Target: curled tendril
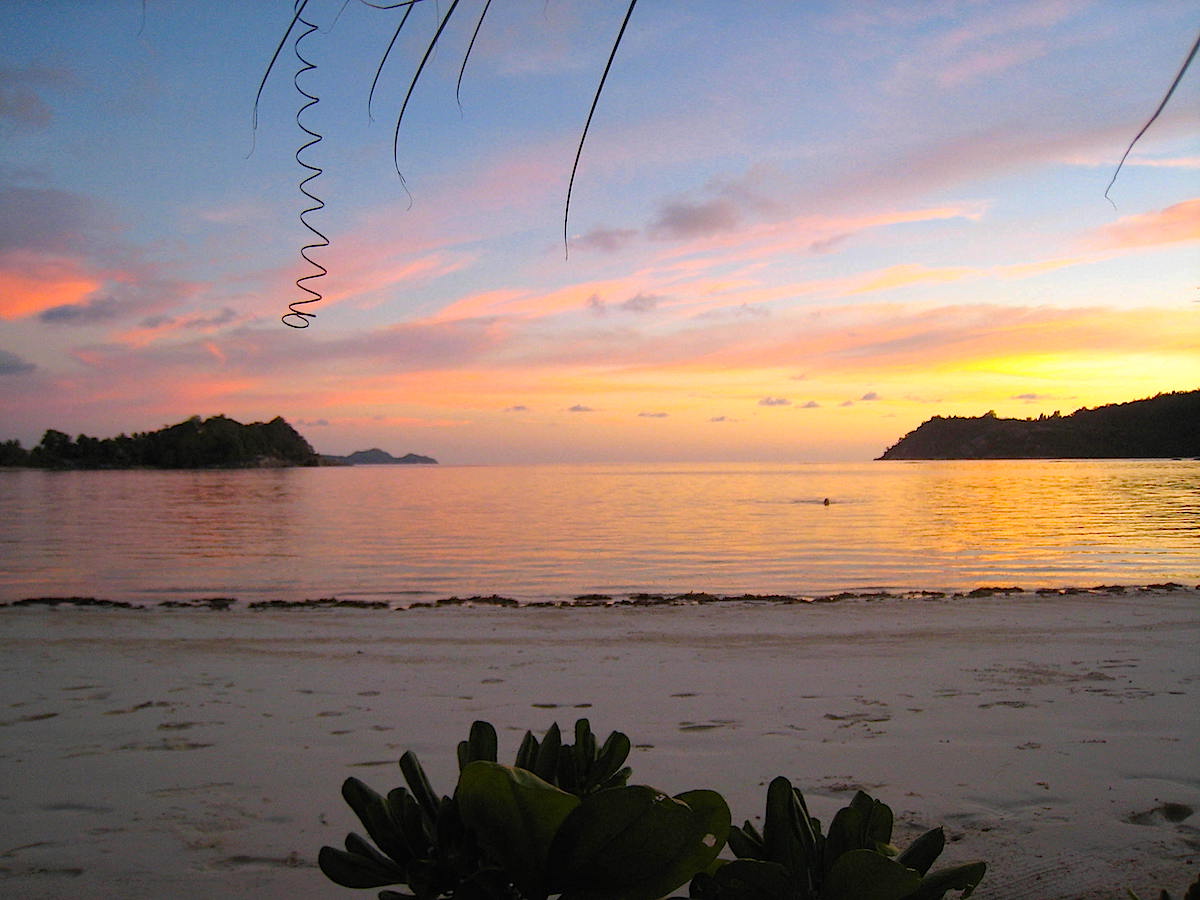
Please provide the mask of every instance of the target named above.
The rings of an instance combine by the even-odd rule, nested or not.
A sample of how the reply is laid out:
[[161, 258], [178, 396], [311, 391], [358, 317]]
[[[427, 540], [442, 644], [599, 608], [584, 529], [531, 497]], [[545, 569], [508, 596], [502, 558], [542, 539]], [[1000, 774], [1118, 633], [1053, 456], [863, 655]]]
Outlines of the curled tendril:
[[[281, 318], [285, 325], [306, 329], [316, 314], [298, 308], [323, 300], [323, 295], [308, 284], [328, 274], [328, 270], [313, 258], [312, 251], [328, 247], [331, 242], [310, 220], [310, 215], [325, 208], [325, 203], [310, 190], [310, 184], [323, 173], [323, 169], [305, 160], [305, 152], [323, 140], [323, 136], [303, 123], [303, 114], [319, 102], [318, 97], [301, 87], [300, 77], [318, 67], [303, 55], [300, 44], [319, 27], [304, 17], [309, 0], [295, 0], [293, 16], [267, 66], [254, 101], [253, 128], [257, 128], [258, 107], [267, 81], [289, 39], [300, 65], [293, 78], [293, 84], [304, 100], [296, 114], [297, 125], [310, 138], [295, 151], [296, 162], [309, 173], [299, 183], [300, 192], [313, 203], [300, 212], [301, 224], [317, 239], [301, 247], [300, 256], [314, 271], [295, 280], [296, 287], [309, 296], [289, 303], [289, 312]], [[607, 78], [638, 0], [629, 0], [623, 21], [614, 42], [596, 90], [577, 146], [564, 203], [563, 226], [564, 249], [568, 248], [568, 231], [570, 204], [574, 183], [589, 129]], [[409, 103], [425, 69], [461, 0], [452, 0], [429, 41], [410, 81], [394, 123], [393, 144], [393, 164], [402, 187], [407, 188], [399, 163], [399, 145], [401, 126]], [[412, 9], [423, 0], [359, 0], [361, 5], [378, 10], [403, 10], [403, 15], [377, 67], [368, 98], [368, 117], [372, 118], [372, 103], [381, 74]], [[459, 71], [455, 94], [461, 110], [461, 87], [466, 66], [492, 2], [484, 0]], [[298, 27], [302, 29], [292, 38]]]
[[293, 43], [294, 53], [300, 64], [293, 78], [295, 88], [305, 100], [296, 113], [296, 124], [310, 139], [296, 150], [295, 159], [302, 168], [311, 172], [299, 182], [299, 191], [313, 203], [299, 213], [299, 221], [317, 239], [304, 245], [299, 252], [301, 256], [315, 271], [297, 278], [295, 285], [310, 297], [289, 303], [289, 312], [280, 317], [283, 323], [294, 328], [306, 328], [316, 314], [297, 308], [323, 300], [322, 294], [308, 285], [310, 281], [326, 276], [329, 271], [312, 257], [312, 251], [329, 246], [331, 241], [309, 220], [310, 215], [325, 208], [325, 204], [308, 186], [323, 173], [323, 169], [304, 159], [304, 152], [322, 141], [323, 136], [304, 123], [302, 114], [319, 102], [319, 97], [301, 86], [301, 77], [307, 72], [315, 70], [316, 66], [303, 55], [301, 48], [303, 40], [318, 29], [315, 24], [303, 18], [303, 4], [296, 12], [296, 22], [305, 29], [298, 34]]

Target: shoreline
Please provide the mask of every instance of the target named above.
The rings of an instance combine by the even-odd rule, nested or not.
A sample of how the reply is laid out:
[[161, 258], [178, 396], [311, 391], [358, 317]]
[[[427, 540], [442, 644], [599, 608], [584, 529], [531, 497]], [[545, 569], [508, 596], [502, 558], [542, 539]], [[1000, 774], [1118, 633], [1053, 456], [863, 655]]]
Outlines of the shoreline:
[[351, 609], [401, 612], [420, 609], [469, 608], [549, 609], [678, 606], [745, 603], [750, 604], [804, 605], [858, 601], [872, 602], [906, 600], [940, 601], [1000, 597], [1026, 597], [1119, 596], [1186, 591], [1200, 592], [1200, 585], [1190, 586], [1175, 581], [1140, 585], [1098, 585], [1090, 587], [1045, 587], [1028, 589], [1017, 586], [986, 586], [960, 591], [911, 590], [876, 590], [807, 594], [754, 593], [722, 594], [697, 591], [678, 593], [640, 592], [605, 594], [578, 594], [566, 599], [529, 601], [499, 594], [476, 594], [397, 603], [387, 601], [326, 597], [297, 600], [245, 600], [235, 597], [204, 597], [150, 601], [129, 601], [90, 596], [38, 596], [0, 602], [0, 609], [41, 607], [96, 608], [138, 610], [173, 609], [243, 610], [250, 611], [275, 610]]
[[1200, 865], [1200, 726], [1195, 711], [1200, 682], [1200, 591], [1182, 589], [1131, 593], [975, 596], [936, 603], [917, 598], [833, 603], [699, 603], [687, 606], [541, 609], [535, 616], [489, 605], [399, 616], [272, 608], [230, 618], [203, 608], [173, 609], [166, 615], [71, 606], [7, 608], [0, 640], [1, 892], [27, 897], [289, 896], [321, 900], [356, 896], [327, 882], [315, 867], [316, 850], [361, 828], [338, 794], [341, 781], [352, 774], [381, 791], [402, 783], [395, 761], [406, 749], [417, 752], [440, 793], [453, 786], [455, 746], [476, 718], [495, 724], [504, 761], [512, 758], [522, 733], [587, 717], [600, 737], [617, 728], [633, 740], [633, 780], [676, 792], [707, 786], [725, 795], [737, 820], [760, 818], [767, 780], [780, 773], [792, 779], [823, 823], [860, 787], [894, 808], [900, 844], [922, 828], [945, 825], [950, 840], [943, 862], [985, 859], [990, 872], [975, 896], [984, 900], [1092, 900], [1183, 891]]

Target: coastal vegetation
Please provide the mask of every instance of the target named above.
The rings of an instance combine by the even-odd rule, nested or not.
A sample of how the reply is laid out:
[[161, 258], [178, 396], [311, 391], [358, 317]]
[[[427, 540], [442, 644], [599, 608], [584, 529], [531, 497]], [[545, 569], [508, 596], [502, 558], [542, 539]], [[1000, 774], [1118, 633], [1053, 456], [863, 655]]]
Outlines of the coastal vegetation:
[[1057, 412], [1028, 419], [998, 418], [993, 411], [977, 417], [932, 417], [879, 456], [880, 460], [1073, 458], [1088, 459], [1123, 458], [1200, 458], [1200, 390], [1160, 394], [1148, 399], [1077, 410], [1066, 417]]
[[318, 454], [303, 436], [280, 416], [266, 422], [243, 424], [222, 415], [206, 419], [196, 416], [156, 431], [99, 439], [82, 434], [73, 439], [65, 433], [52, 429], [46, 431], [38, 445], [27, 451], [17, 440], [0, 441], [0, 467], [27, 467], [53, 469], [116, 469], [139, 468], [174, 469], [216, 468], [268, 468], [302, 466], [438, 464], [435, 458], [414, 453], [397, 457], [377, 448], [357, 451], [345, 456]]
[[0, 466], [23, 466], [52, 469], [101, 469], [156, 468], [164, 469], [314, 466], [320, 460], [311, 445], [280, 416], [266, 422], [243, 424], [221, 415], [206, 419], [196, 416], [156, 431], [100, 439], [81, 434], [74, 441], [68, 434], [52, 429], [47, 430], [38, 445], [27, 451], [16, 440], [0, 443]]
[[[379, 900], [546, 900], [656, 900], [688, 884], [689, 897], [712, 900], [937, 900], [953, 890], [967, 898], [985, 875], [986, 863], [973, 862], [931, 871], [946, 842], [942, 828], [926, 831], [901, 853], [892, 843], [893, 815], [890, 808], [861, 791], [831, 821], [827, 835], [809, 813], [802, 794], [783, 776], [770, 782], [761, 831], [749, 821], [734, 827], [725, 798], [711, 790], [692, 790], [673, 797], [645, 785], [628, 785], [630, 739], [616, 731], [599, 745], [587, 719], [579, 719], [570, 745], [554, 723], [540, 741], [527, 731], [512, 766], [499, 765], [497, 734], [491, 724], [478, 720], [457, 749], [460, 776], [453, 796], [437, 796], [415, 754], [407, 751], [399, 761], [406, 784], [382, 796], [354, 777], [346, 780], [341, 792], [370, 837], [349, 833], [342, 848], [322, 847], [317, 861], [327, 878], [347, 888], [369, 888], [405, 885], [411, 893], [381, 890]], [[736, 859], [719, 857], [727, 847]]]

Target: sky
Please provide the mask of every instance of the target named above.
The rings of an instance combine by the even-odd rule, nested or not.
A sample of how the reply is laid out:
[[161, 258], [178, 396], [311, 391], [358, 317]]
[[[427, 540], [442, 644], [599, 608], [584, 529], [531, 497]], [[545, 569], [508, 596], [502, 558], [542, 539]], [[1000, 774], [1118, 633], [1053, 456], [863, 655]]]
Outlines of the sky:
[[[622, 0], [506, 0], [492, 4], [472, 43], [483, 0], [462, 0], [408, 93], [449, 1], [418, 1], [389, 55], [402, 10], [360, 0], [308, 0], [299, 76], [288, 0], [6, 0], [0, 5], [0, 436], [33, 447], [47, 428], [99, 437], [156, 429], [192, 416], [227, 415], [245, 423], [282, 415], [324, 454], [372, 448], [432, 455], [445, 464], [869, 460], [932, 415], [1034, 416], [1200, 388], [1200, 64], [1138, 144], [1104, 197], [1125, 147], [1157, 107], [1200, 30], [1193, 0], [929, 0], [930, 2], [639, 0], [609, 73], [575, 175], [564, 242], [565, 201], [579, 137], [628, 3]], [[325, 207], [306, 217], [331, 242], [310, 254], [329, 274], [305, 283], [322, 294], [305, 329], [280, 322], [312, 268], [300, 256], [307, 232], [294, 79], [320, 101], [299, 114], [321, 138], [301, 158], [323, 173], [307, 184]]]

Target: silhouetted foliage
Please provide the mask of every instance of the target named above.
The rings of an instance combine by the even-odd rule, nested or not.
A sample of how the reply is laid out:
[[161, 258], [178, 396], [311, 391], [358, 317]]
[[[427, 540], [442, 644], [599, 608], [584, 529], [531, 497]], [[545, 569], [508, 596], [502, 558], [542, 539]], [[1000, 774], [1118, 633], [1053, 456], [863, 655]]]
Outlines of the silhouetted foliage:
[[1094, 458], [1155, 458], [1200, 457], [1200, 390], [1160, 394], [1148, 399], [1079, 410], [1067, 416], [1054, 415], [1022, 420], [998, 418], [993, 411], [979, 417], [933, 417], [884, 452], [880, 460], [949, 459]]
[[28, 464], [29, 452], [22, 447], [19, 441], [15, 440], [0, 442], [0, 466], [23, 466]]
[[81, 434], [74, 441], [65, 433], [52, 429], [46, 431], [40, 443], [30, 451], [25, 451], [16, 440], [0, 444], [0, 465], [63, 469], [178, 468], [237, 468], [271, 466], [308, 466], [317, 464], [318, 457], [311, 445], [280, 416], [264, 423], [243, 424], [223, 416], [215, 416], [205, 420], [195, 416], [157, 431], [99, 439]]

